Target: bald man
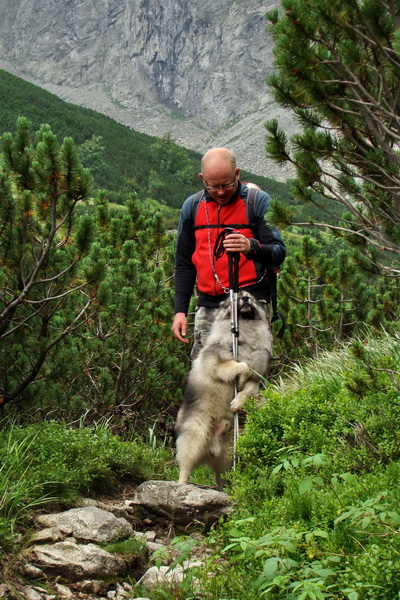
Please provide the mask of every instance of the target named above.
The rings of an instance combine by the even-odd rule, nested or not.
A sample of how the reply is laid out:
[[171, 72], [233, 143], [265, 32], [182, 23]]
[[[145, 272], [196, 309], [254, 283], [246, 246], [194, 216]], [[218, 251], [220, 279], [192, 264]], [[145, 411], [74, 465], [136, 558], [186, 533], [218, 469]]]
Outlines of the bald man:
[[[198, 297], [194, 331], [194, 339], [191, 357], [195, 358], [204, 343], [218, 306], [229, 295], [229, 278], [227, 252], [240, 252], [239, 273], [239, 288], [247, 290], [266, 305], [266, 312], [271, 301], [271, 280], [276, 277], [274, 269], [280, 266], [287, 254], [280, 232], [266, 224], [265, 217], [270, 200], [269, 195], [260, 189], [254, 208], [254, 215], [250, 224], [247, 212], [248, 187], [240, 181], [240, 169], [237, 165], [235, 155], [228, 148], [213, 148], [203, 155], [199, 176], [205, 186], [193, 221], [193, 205], [196, 194], [187, 198], [183, 205], [179, 222], [175, 258], [175, 315], [172, 328], [175, 339], [188, 344], [188, 326], [187, 317], [191, 295], [197, 282]], [[217, 257], [215, 253], [221, 234], [228, 227], [233, 227], [234, 232], [221, 238], [224, 252]]]

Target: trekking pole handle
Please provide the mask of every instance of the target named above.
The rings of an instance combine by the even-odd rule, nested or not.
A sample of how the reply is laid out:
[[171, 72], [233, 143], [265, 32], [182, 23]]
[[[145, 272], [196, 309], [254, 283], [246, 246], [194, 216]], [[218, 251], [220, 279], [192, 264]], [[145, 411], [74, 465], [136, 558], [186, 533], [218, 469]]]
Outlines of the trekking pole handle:
[[228, 226], [226, 227], [225, 228], [225, 236], [230, 235], [234, 233], [240, 233], [240, 231], [234, 229], [233, 227]]

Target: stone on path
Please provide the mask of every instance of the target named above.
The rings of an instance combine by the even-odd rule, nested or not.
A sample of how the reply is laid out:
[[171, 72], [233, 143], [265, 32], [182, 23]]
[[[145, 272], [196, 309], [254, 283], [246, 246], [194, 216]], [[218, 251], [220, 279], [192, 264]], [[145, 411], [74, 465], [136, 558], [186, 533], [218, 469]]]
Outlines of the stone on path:
[[29, 560], [37, 567], [41, 568], [46, 573], [59, 576], [63, 581], [77, 581], [90, 578], [94, 579], [98, 579], [106, 577], [115, 577], [124, 573], [126, 568], [126, 562], [121, 558], [113, 555], [93, 544], [77, 544], [65, 541], [50, 545], [39, 545], [33, 546], [27, 551]]
[[91, 507], [75, 508], [61, 513], [41, 515], [38, 519], [39, 523], [49, 528], [56, 528], [63, 533], [74, 537], [81, 540], [89, 541], [99, 543], [106, 543], [118, 539], [124, 539], [133, 535], [133, 529], [126, 519], [117, 517], [111, 513], [93, 506]]
[[194, 523], [210, 526], [220, 518], [229, 514], [232, 510], [227, 496], [224, 492], [191, 484], [181, 485], [176, 482], [150, 480], [137, 487], [134, 503], [140, 505], [150, 512], [163, 517], [179, 525], [185, 526]]

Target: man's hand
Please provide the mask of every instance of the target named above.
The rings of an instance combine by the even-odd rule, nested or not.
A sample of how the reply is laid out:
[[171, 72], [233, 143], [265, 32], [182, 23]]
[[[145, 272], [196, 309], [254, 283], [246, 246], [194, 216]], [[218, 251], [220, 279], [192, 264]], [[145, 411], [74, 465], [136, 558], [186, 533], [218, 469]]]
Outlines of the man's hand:
[[249, 239], [245, 236], [239, 233], [233, 233], [226, 236], [223, 245], [226, 252], [241, 252], [245, 254], [249, 253], [251, 249], [251, 244]]
[[172, 327], [173, 334], [176, 339], [187, 344], [189, 341], [186, 336], [187, 332], [187, 318], [185, 313], [176, 313], [174, 319]]

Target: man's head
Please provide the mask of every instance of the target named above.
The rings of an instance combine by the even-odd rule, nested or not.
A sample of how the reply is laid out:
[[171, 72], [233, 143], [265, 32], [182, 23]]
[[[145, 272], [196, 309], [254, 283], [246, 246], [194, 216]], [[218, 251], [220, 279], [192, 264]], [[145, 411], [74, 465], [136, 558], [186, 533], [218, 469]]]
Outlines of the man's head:
[[238, 186], [240, 168], [237, 167], [235, 155], [228, 148], [214, 148], [205, 153], [202, 159], [201, 166], [202, 171], [199, 175], [211, 197], [220, 204], [227, 204], [235, 194]]

